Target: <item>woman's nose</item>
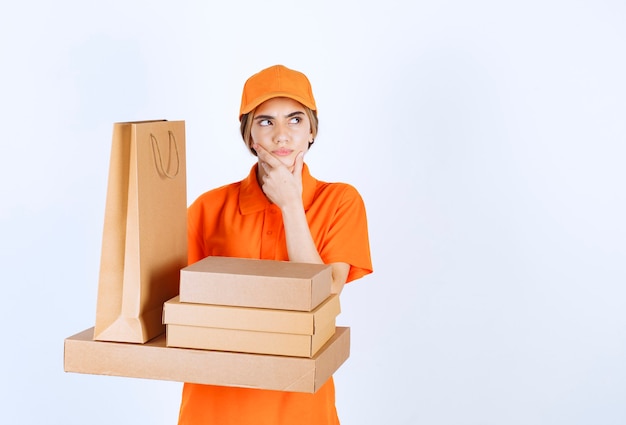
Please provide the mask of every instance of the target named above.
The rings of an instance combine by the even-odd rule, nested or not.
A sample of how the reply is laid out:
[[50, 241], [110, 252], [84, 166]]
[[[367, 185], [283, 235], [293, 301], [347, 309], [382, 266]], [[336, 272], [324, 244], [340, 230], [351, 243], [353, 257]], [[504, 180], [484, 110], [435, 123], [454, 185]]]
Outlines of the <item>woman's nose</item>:
[[275, 144], [285, 143], [289, 140], [288, 131], [287, 127], [284, 125], [278, 124], [275, 126], [275, 130], [273, 140]]

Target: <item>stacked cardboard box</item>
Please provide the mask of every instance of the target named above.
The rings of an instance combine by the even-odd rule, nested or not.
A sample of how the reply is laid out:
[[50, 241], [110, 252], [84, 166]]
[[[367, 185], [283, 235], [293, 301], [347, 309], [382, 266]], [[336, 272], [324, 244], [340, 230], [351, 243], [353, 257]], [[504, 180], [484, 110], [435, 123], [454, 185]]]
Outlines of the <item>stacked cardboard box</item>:
[[[350, 327], [335, 327], [335, 318], [339, 312], [339, 299], [330, 294], [331, 271], [330, 266], [232, 258], [211, 257], [181, 270], [180, 296], [166, 302], [163, 312], [167, 332], [145, 343], [110, 342], [94, 340], [94, 327], [67, 338], [64, 345], [64, 369], [68, 372], [162, 380], [296, 392], [315, 393], [350, 356]], [[178, 345], [211, 349], [181, 348], [171, 345]], [[182, 332], [171, 330], [181, 327]]]
[[168, 347], [188, 348], [311, 358], [329, 341], [336, 331], [336, 317], [340, 312], [339, 297], [330, 293], [331, 277], [331, 266], [323, 265], [224, 257], [208, 257], [181, 270], [180, 295], [166, 302], [164, 306], [163, 321], [166, 326], [166, 343]]
[[350, 327], [338, 327], [336, 333], [326, 345], [312, 358], [278, 356], [166, 347], [164, 334], [143, 344], [97, 341], [93, 340], [94, 329], [90, 328], [65, 339], [64, 368], [66, 372], [195, 383], [204, 384], [309, 393], [315, 393], [349, 357], [350, 345]]

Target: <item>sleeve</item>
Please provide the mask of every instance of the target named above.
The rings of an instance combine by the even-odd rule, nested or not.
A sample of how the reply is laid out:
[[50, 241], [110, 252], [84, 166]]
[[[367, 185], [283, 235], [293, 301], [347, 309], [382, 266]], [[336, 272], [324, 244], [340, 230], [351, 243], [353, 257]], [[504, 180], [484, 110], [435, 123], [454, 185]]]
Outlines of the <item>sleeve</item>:
[[373, 271], [370, 251], [367, 220], [364, 202], [356, 189], [349, 185], [342, 184], [337, 203], [328, 203], [335, 205], [334, 211], [328, 211], [332, 218], [331, 224], [322, 247], [320, 254], [325, 263], [342, 262], [350, 264], [350, 269], [347, 280], [349, 282], [365, 276]]
[[197, 199], [188, 209], [187, 223], [188, 243], [188, 265], [192, 264], [206, 257], [205, 252], [205, 246], [202, 234], [203, 212], [202, 203], [200, 199]]

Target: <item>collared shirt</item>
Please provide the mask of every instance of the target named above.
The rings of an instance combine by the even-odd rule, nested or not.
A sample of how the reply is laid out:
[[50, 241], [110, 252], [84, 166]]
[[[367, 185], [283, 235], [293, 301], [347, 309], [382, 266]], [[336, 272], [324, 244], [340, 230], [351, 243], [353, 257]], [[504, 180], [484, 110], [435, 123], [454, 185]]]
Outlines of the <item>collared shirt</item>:
[[[188, 218], [189, 264], [209, 256], [225, 256], [289, 261], [281, 210], [267, 199], [257, 180], [257, 164], [244, 180], [209, 191], [202, 195], [189, 207]], [[189, 384], [184, 385], [179, 421], [180, 425], [197, 424], [314, 425], [338, 425], [335, 401], [334, 383], [332, 378], [314, 394]], [[305, 164], [302, 171], [303, 204], [312, 237], [324, 263], [342, 262], [350, 264], [348, 282], [372, 272], [365, 208], [361, 197], [354, 187], [343, 183], [328, 183], [316, 180], [310, 174]]]
[[[202, 195], [190, 206], [188, 218], [189, 264], [193, 263], [207, 256], [225, 256], [289, 261], [281, 210], [268, 200], [257, 181], [256, 164], [244, 180], [212, 190]], [[302, 174], [302, 195], [305, 212], [313, 240], [324, 263], [344, 262], [351, 265], [347, 281], [358, 279], [372, 271], [365, 207], [361, 197], [355, 188], [345, 183], [329, 183], [320, 181], [311, 176], [305, 163]]]

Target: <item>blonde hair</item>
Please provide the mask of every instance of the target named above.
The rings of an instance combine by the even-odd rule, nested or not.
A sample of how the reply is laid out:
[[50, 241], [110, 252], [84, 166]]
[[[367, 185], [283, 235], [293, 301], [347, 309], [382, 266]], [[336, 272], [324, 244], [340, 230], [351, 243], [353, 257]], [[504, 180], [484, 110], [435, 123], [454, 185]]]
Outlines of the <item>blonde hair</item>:
[[[240, 125], [240, 131], [244, 142], [250, 151], [256, 157], [257, 155], [256, 151], [252, 148], [251, 143], [252, 143], [251, 132], [254, 116], [256, 108], [255, 109], [246, 114], [242, 115]], [[318, 132], [319, 121], [317, 117], [317, 112], [306, 106], [302, 105], [307, 116], [310, 122], [312, 141], [308, 144], [309, 149], [314, 142]]]

